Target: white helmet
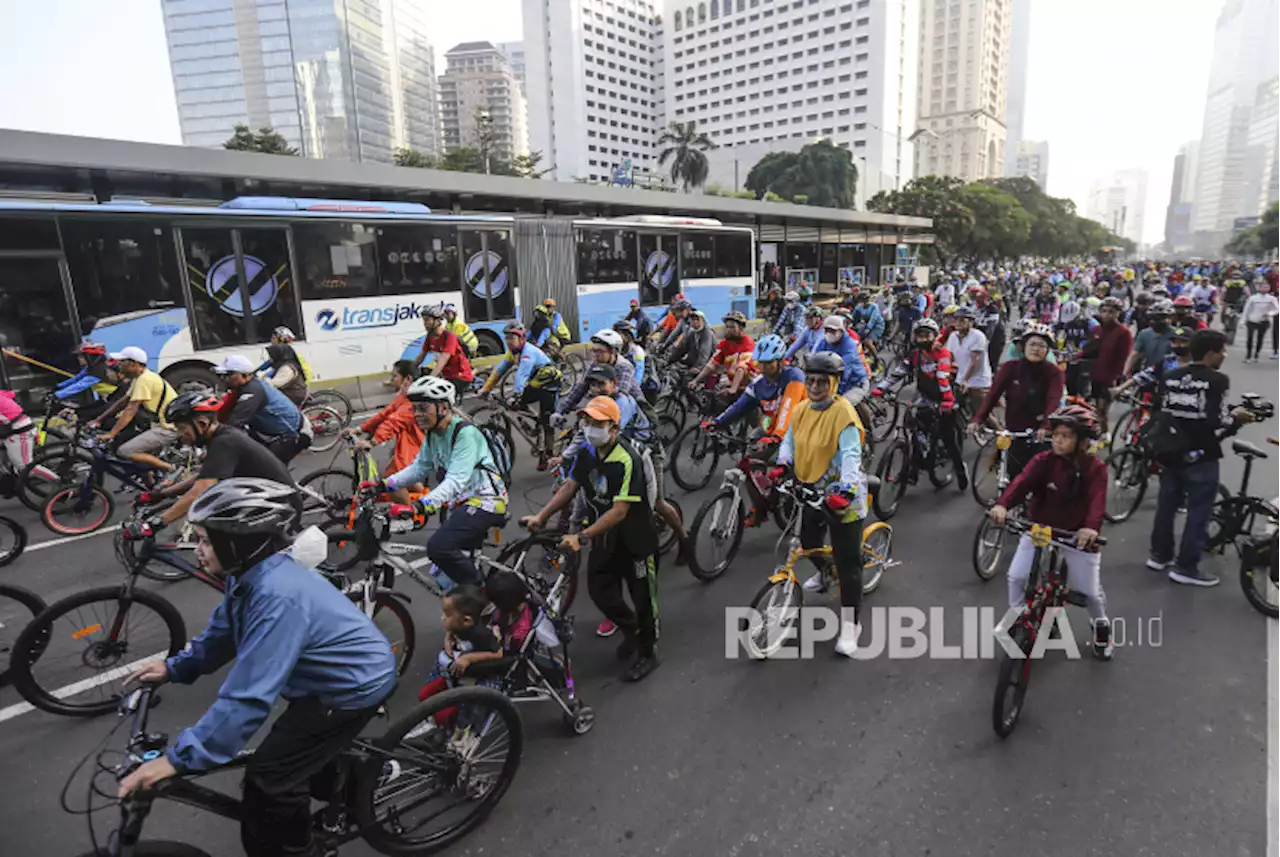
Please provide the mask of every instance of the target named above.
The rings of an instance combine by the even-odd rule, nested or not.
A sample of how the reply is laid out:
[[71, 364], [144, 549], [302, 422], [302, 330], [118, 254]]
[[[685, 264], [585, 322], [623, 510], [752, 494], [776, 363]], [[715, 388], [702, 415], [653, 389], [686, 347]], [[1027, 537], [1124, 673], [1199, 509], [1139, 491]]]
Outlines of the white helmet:
[[601, 344], [609, 347], [615, 351], [621, 350], [623, 346], [623, 342], [620, 334], [612, 329], [604, 329], [593, 334], [591, 338], [591, 342]]
[[792, 303], [799, 302], [800, 297], [797, 291], [792, 290], [786, 292], [784, 296], [786, 301]]
[[456, 389], [450, 381], [434, 376], [425, 376], [413, 382], [407, 392], [407, 397], [410, 402], [422, 403], [433, 402], [446, 402], [452, 407], [456, 402]]

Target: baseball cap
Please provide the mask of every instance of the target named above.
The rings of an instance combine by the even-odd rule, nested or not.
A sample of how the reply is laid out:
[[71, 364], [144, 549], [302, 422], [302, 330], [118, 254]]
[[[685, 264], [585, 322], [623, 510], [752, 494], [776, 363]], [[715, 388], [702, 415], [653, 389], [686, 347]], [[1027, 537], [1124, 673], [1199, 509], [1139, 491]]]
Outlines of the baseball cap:
[[607, 380], [614, 381], [617, 377], [617, 372], [613, 365], [602, 363], [594, 363], [586, 374], [587, 381], [596, 380]]
[[147, 362], [147, 353], [142, 349], [135, 346], [128, 346], [117, 352], [110, 354], [110, 359], [117, 361], [127, 360], [139, 363], [145, 365]]
[[253, 374], [256, 367], [245, 357], [241, 355], [230, 355], [219, 365], [214, 367], [213, 371], [219, 374], [240, 373]]
[[597, 396], [588, 402], [583, 408], [579, 409], [578, 413], [584, 413], [598, 420], [609, 420], [618, 426], [621, 422], [621, 413], [617, 402], [608, 396]]
[[843, 331], [845, 328], [845, 322], [842, 316], [836, 315], [829, 315], [824, 319], [823, 326], [825, 330], [836, 330]]
[[631, 299], [629, 303], [630, 307], [637, 307], [639, 306], [639, 302], [635, 299]]

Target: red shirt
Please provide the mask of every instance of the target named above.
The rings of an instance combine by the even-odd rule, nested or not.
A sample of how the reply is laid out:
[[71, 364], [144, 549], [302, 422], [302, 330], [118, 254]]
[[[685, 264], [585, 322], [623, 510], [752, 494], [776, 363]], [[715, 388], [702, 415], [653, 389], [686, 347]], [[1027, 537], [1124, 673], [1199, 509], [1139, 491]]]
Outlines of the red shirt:
[[[736, 342], [726, 337], [720, 341], [712, 355], [712, 362], [732, 368], [749, 363], [754, 350], [755, 344], [751, 337], [745, 334]], [[745, 361], [739, 355], [746, 355]]]
[[447, 354], [447, 359], [442, 374], [445, 379], [469, 382], [475, 379], [472, 368], [457, 336], [450, 331], [443, 330], [434, 336], [428, 337], [426, 341], [426, 352], [439, 354], [442, 360]]
[[1027, 516], [1034, 523], [1067, 530], [1086, 528], [1099, 531], [1104, 517], [1108, 476], [1107, 466], [1094, 455], [1065, 457], [1046, 451], [1034, 456], [1019, 475], [1006, 489], [996, 503], [1008, 509], [1027, 499]]
[[1090, 332], [1089, 339], [1098, 343], [1098, 352], [1091, 371], [1092, 380], [1111, 385], [1121, 374], [1133, 344], [1133, 335], [1127, 326], [1117, 322], [1109, 328], [1105, 325], [1100, 325]]
[[1004, 396], [1006, 405], [1005, 420], [1007, 428], [1013, 432], [1049, 427], [1047, 416], [1059, 407], [1064, 387], [1064, 373], [1057, 365], [1046, 361], [1035, 363], [1021, 359], [1013, 359], [1001, 365], [986, 396], [972, 422], [981, 424]]

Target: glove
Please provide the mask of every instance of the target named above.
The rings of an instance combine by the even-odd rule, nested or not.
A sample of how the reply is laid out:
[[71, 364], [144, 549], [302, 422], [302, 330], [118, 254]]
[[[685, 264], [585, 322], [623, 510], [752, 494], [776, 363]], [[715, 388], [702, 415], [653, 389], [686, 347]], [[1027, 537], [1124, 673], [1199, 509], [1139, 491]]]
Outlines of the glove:
[[164, 498], [155, 492], [147, 491], [147, 492], [140, 493], [136, 499], [136, 504], [141, 505], [151, 505], [162, 501]]
[[768, 472], [769, 479], [776, 483], [785, 476], [790, 466], [784, 464], [771, 468]]
[[568, 423], [568, 415], [557, 413], [552, 415], [549, 420], [551, 426], [555, 429], [559, 429]]
[[387, 489], [386, 483], [380, 479], [373, 481], [362, 481], [358, 487], [358, 491], [363, 494], [379, 494], [384, 493]]
[[766, 434], [759, 438], [758, 442], [760, 446], [765, 448], [780, 444], [782, 439], [776, 435], [772, 434]]
[[138, 520], [127, 521], [122, 528], [124, 538], [131, 541], [152, 538], [160, 525], [160, 519], [156, 517], [150, 517]]
[[844, 493], [835, 493], [827, 496], [825, 501], [828, 508], [837, 512], [843, 512], [851, 505], [852, 499]]
[[714, 420], [703, 420], [700, 424], [700, 429], [705, 432], [710, 432], [717, 428], [716, 424]]
[[873, 397], [880, 398], [884, 397], [884, 392], [882, 388], [877, 387], [877, 388], [872, 389], [871, 394]]

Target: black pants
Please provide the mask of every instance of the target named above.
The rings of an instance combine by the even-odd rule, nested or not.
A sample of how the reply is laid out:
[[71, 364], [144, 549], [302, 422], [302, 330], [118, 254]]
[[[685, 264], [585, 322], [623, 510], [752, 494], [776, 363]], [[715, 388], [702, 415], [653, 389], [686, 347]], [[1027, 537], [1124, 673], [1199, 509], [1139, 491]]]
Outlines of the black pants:
[[940, 440], [951, 459], [956, 473], [960, 475], [964, 467], [961, 445], [962, 428], [959, 423], [959, 415], [954, 408], [950, 411], [943, 411], [939, 413], [935, 433], [935, 439]]
[[[656, 555], [644, 558], [635, 558], [619, 547], [603, 543], [592, 547], [592, 555], [587, 577], [588, 591], [592, 600], [605, 617], [619, 627], [626, 636], [637, 641], [639, 656], [644, 657], [654, 654], [659, 633], [656, 572]], [[634, 609], [625, 602], [623, 595], [624, 586], [630, 596]], [[606, 551], [597, 560], [596, 551]]]
[[544, 388], [536, 388], [527, 385], [520, 396], [519, 403], [526, 408], [537, 402], [538, 407], [537, 422], [543, 434], [542, 441], [543, 449], [547, 454], [551, 450], [553, 437], [550, 421], [550, 417], [555, 411], [558, 391]]
[[439, 528], [432, 534], [427, 543], [427, 554], [430, 560], [456, 584], [482, 585], [482, 581], [469, 555], [470, 551], [478, 549], [483, 545], [487, 531], [493, 527], [502, 527], [506, 519], [503, 515], [483, 510], [475, 506], [464, 506], [451, 511]]
[[1246, 322], [1247, 330], [1247, 338], [1246, 359], [1258, 356], [1262, 351], [1267, 330], [1270, 325], [1268, 319], [1258, 322]]
[[310, 447], [312, 438], [304, 434], [300, 433], [293, 435], [284, 435], [272, 436], [252, 435], [265, 446], [283, 463], [287, 464], [302, 451]]
[[320, 851], [312, 841], [309, 781], [344, 750], [376, 713], [377, 706], [352, 711], [330, 710], [314, 698], [303, 698], [292, 702], [273, 726], [247, 767], [244, 788], [244, 814], [241, 825], [241, 841], [247, 857], [284, 857], [288, 855], [319, 857]]
[[[825, 542], [824, 535], [829, 531], [836, 571], [840, 586], [841, 606], [853, 608], [856, 622], [860, 612], [862, 601], [863, 564], [861, 547], [862, 535], [862, 520], [857, 520], [847, 523], [841, 523], [825, 510], [814, 509], [806, 506], [802, 511], [800, 539], [802, 548], [809, 549], [822, 547]], [[818, 557], [810, 560], [818, 570], [824, 572], [829, 566], [830, 558]]]

